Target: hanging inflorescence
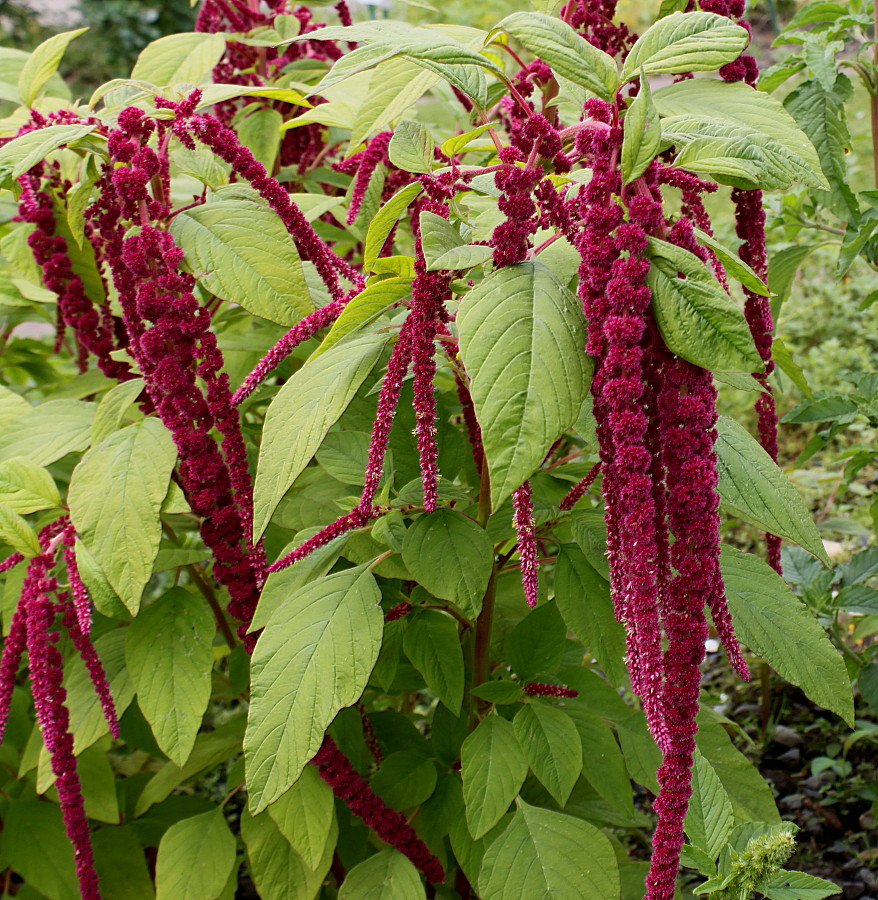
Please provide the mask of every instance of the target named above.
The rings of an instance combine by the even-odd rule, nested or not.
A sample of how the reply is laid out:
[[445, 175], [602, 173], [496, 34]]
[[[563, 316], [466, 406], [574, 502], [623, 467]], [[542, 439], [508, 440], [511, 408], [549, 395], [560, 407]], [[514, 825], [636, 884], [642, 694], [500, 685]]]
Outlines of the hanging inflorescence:
[[[76, 871], [82, 900], [100, 900], [98, 883], [71, 732], [64, 677], [63, 659], [58, 646], [61, 635], [58, 624], [62, 626], [82, 659], [97, 694], [111, 734], [119, 738], [119, 726], [105, 671], [88, 635], [90, 622], [88, 594], [79, 575], [75, 560], [75, 531], [66, 516], [46, 526], [39, 533], [40, 554], [29, 560], [21, 594], [11, 620], [0, 660], [0, 742], [3, 737], [9, 715], [14, 687], [23, 656], [27, 651], [28, 669], [38, 724], [50, 759], [67, 836], [73, 846]], [[15, 554], [0, 564], [0, 571], [6, 571], [24, 561], [20, 554]], [[68, 582], [66, 588], [54, 572], [60, 562], [65, 570]]]

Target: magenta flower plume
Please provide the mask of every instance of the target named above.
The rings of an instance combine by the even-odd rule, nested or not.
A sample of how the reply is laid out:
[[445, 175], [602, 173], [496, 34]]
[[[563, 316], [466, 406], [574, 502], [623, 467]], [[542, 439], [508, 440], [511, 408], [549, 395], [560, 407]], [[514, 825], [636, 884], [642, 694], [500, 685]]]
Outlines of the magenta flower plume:
[[365, 148], [347, 160], [333, 164], [333, 168], [341, 172], [350, 173], [356, 170], [356, 175], [351, 196], [351, 201], [346, 220], [348, 224], [352, 224], [357, 218], [369, 184], [378, 166], [389, 164], [387, 152], [390, 140], [394, 132], [386, 131], [379, 133], [369, 140]]
[[406, 601], [401, 601], [386, 612], [384, 617], [385, 621], [390, 622], [403, 618], [411, 612], [412, 608], [412, 604]]
[[8, 571], [24, 559], [24, 558], [21, 554], [16, 552], [11, 555], [5, 560], [0, 563], [0, 574], [4, 573]]
[[86, 587], [82, 580], [79, 572], [74, 548], [75, 540], [75, 531], [72, 525], [68, 525], [64, 530], [62, 538], [64, 560], [67, 570], [71, 596], [79, 629], [83, 635], [89, 635], [91, 624], [90, 598]]
[[542, 697], [573, 698], [577, 697], [579, 692], [577, 690], [561, 685], [555, 685], [537, 682], [529, 682], [524, 687], [525, 694], [532, 697]]
[[360, 715], [364, 739], [372, 757], [376, 765], [380, 766], [383, 761], [384, 757], [381, 749], [373, 726], [366, 711], [364, 704], [361, 702], [357, 704], [357, 709]]
[[535, 607], [538, 599], [538, 569], [537, 548], [533, 510], [532, 490], [529, 482], [525, 482], [512, 495], [514, 514], [514, 524], [517, 536], [517, 546], [525, 598], [529, 607]]
[[427, 848], [401, 813], [387, 807], [365, 782], [338, 748], [334, 741], [327, 734], [319, 751], [311, 761], [318, 769], [320, 776], [332, 789], [335, 796], [343, 800], [353, 813], [362, 819], [376, 834], [380, 839], [392, 846], [408, 858], [430, 883], [437, 884], [444, 882], [445, 874], [440, 862]]
[[11, 707], [11, 703], [17, 676], [27, 641], [27, 629], [25, 607], [19, 603], [14, 612], [4, 641], [2, 655], [0, 659], [0, 742], [2, 742]]
[[600, 472], [601, 462], [596, 462], [589, 471], [565, 496], [559, 505], [559, 509], [563, 511], [567, 511], [573, 508], [578, 501], [583, 497]]

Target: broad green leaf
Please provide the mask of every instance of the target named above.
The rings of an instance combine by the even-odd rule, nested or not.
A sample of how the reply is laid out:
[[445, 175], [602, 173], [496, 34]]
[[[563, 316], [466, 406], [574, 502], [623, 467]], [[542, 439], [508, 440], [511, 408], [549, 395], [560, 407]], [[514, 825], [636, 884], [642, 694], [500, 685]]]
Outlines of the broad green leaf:
[[739, 639], [757, 653], [782, 677], [801, 688], [813, 702], [837, 714], [852, 726], [854, 715], [851, 685], [842, 656], [831, 643], [824, 630], [781, 578], [766, 563], [754, 556], [728, 547], [723, 547], [721, 563], [727, 598]]
[[204, 80], [225, 52], [226, 43], [224, 34], [201, 33], [193, 32], [172, 34], [151, 42], [140, 53], [131, 74], [132, 79], [147, 81], [158, 86], [174, 85], [178, 83], [199, 84]]
[[734, 24], [725, 16], [700, 11], [690, 13], [674, 12], [656, 22], [641, 35], [627, 55], [622, 74], [622, 82], [627, 81], [641, 72], [645, 74], [673, 73], [715, 70], [738, 57], [750, 40], [749, 33], [742, 27]]
[[592, 654], [607, 674], [613, 684], [623, 684], [626, 677], [625, 658], [625, 635], [623, 626], [616, 620], [610, 595], [608, 582], [594, 569], [582, 551], [576, 545], [563, 545], [559, 551], [555, 579], [555, 599], [562, 616], [568, 627], [583, 643], [588, 653]]
[[312, 359], [287, 380], [270, 405], [265, 420], [254, 488], [254, 540], [260, 537], [282, 497], [311, 460], [330, 428], [344, 411], [376, 362], [387, 336], [368, 334], [337, 344], [316, 359]]
[[18, 92], [24, 106], [30, 107], [48, 81], [55, 73], [69, 43], [88, 29], [82, 28], [77, 30], [56, 34], [36, 47], [30, 55], [22, 68], [18, 81]]
[[554, 441], [576, 420], [590, 383], [591, 361], [584, 353], [585, 329], [579, 300], [540, 262], [529, 262], [497, 269], [463, 298], [457, 318], [462, 360], [472, 383], [470, 388], [481, 430], [490, 473], [492, 507], [496, 510], [537, 469]]
[[612, 729], [598, 713], [580, 704], [581, 698], [565, 706], [565, 711], [574, 724], [580, 737], [582, 753], [581, 766], [584, 777], [611, 807], [631, 818], [634, 814], [632, 790], [623, 755]]
[[0, 148], [0, 187], [12, 188], [12, 183], [60, 147], [74, 143], [97, 128], [96, 124], [62, 125], [58, 124], [31, 131], [13, 139]]
[[440, 146], [441, 151], [447, 156], [453, 157], [459, 154], [471, 143], [492, 127], [489, 123], [459, 135], [456, 135], [444, 141]]
[[74, 470], [68, 495], [72, 521], [79, 535], [105, 573], [111, 585], [133, 615], [138, 611], [143, 589], [150, 577], [161, 537], [160, 507], [167, 493], [170, 475], [177, 458], [176, 449], [170, 434], [157, 418], [148, 418], [115, 433], [87, 453]]
[[775, 337], [772, 343], [772, 357], [777, 366], [807, 398], [813, 400], [814, 395], [799, 364], [794, 359], [789, 349], [781, 339]]
[[368, 325], [410, 293], [412, 279], [405, 277], [391, 277], [372, 281], [359, 293], [348, 302], [341, 314], [332, 326], [322, 342], [312, 355], [312, 359], [325, 352], [336, 343]]
[[282, 135], [280, 129], [284, 121], [283, 116], [279, 111], [271, 107], [256, 107], [254, 111], [243, 117], [236, 127], [240, 142], [251, 150], [254, 156], [269, 172], [273, 172], [279, 149]]
[[745, 428], [730, 418], [721, 415], [717, 423], [718, 436], [715, 445], [719, 478], [718, 490], [723, 506], [732, 513], [747, 522], [795, 543], [803, 547], [827, 565], [829, 561], [813, 520], [803, 500], [783, 472]]
[[[67, 692], [70, 714], [70, 730], [74, 737], [74, 752], [78, 754], [92, 745], [109, 731], [99, 699], [84, 663], [77, 654], [65, 660], [64, 686]], [[134, 697], [134, 687], [125, 662], [125, 629], [115, 629], [103, 634], [94, 641], [94, 647], [105, 671], [117, 715], [120, 719]]]
[[126, 661], [137, 693], [139, 706], [151, 728], [159, 746], [173, 762], [182, 766], [190, 756], [210, 697], [213, 656], [211, 647], [216, 628], [210, 609], [198, 598], [182, 588], [173, 588], [138, 615], [126, 630]]
[[552, 673], [559, 667], [565, 647], [567, 629], [557, 603], [542, 603], [527, 613], [510, 632], [505, 644], [506, 655], [510, 667], [524, 682], [542, 673]]
[[335, 818], [334, 801], [332, 791], [320, 777], [315, 767], [306, 767], [296, 783], [267, 808], [267, 812], [292, 847], [300, 855], [307, 869], [317, 869], [325, 853]]
[[29, 412], [32, 408], [28, 402], [18, 394], [1, 385], [0, 386], [0, 426], [4, 426], [25, 414]]
[[456, 621], [450, 616], [437, 610], [423, 610], [410, 617], [405, 633], [403, 645], [406, 653], [414, 666], [424, 677], [428, 686], [455, 715], [459, 714], [463, 696], [464, 680], [464, 661]]
[[384, 204], [369, 226], [366, 236], [364, 248], [363, 264], [365, 271], [372, 271], [374, 263], [383, 247], [386, 240], [395, 225], [406, 209], [424, 189], [418, 181], [402, 188]]
[[468, 831], [476, 840], [488, 833], [500, 820], [518, 794], [528, 771], [528, 762], [519, 744], [512, 725], [506, 720], [496, 715], [488, 715], [463, 742], [461, 757], [461, 770]]
[[155, 890], [147, 865], [143, 848], [132, 825], [126, 825], [120, 827], [102, 828], [93, 832], [91, 837], [95, 858], [95, 867], [99, 878], [102, 900], [155, 900]]
[[332, 477], [346, 484], [360, 486], [364, 484], [370, 438], [369, 433], [357, 431], [331, 431], [327, 435], [316, 454], [317, 461]]
[[130, 619], [130, 614], [108, 581], [106, 575], [83, 542], [77, 538], [75, 545], [75, 553], [78, 570], [84, 584], [95, 609], [103, 615], [111, 618]]
[[535, 702], [523, 705], [512, 722], [519, 743], [525, 753], [532, 771], [561, 807], [565, 805], [582, 769], [582, 749], [578, 731], [572, 720], [560, 709]]
[[493, 546], [487, 532], [462, 513], [448, 509], [439, 509], [432, 513], [420, 515], [406, 531], [402, 546], [403, 559], [410, 572], [425, 589], [435, 596], [455, 603], [467, 616], [474, 618], [479, 614], [493, 566]]
[[156, 863], [156, 900], [218, 900], [236, 863], [236, 842], [220, 807], [209, 812], [174, 823], [164, 834], [159, 845]]
[[[713, 175], [718, 181], [747, 188], [757, 186], [767, 190], [785, 190], [795, 181], [814, 187], [826, 187], [825, 178], [817, 167], [797, 150], [791, 150], [786, 143], [743, 121], [739, 122], [712, 116], [709, 109], [706, 113], [693, 113], [662, 118], [663, 139], [681, 147], [675, 162], [676, 166]], [[792, 131], [794, 137], [802, 132]]]
[[245, 726], [245, 719], [243, 715], [238, 715], [211, 732], [202, 732], [196, 740], [195, 747], [186, 764], [182, 767], [170, 762], [160, 769], [146, 785], [137, 799], [135, 815], [140, 816], [152, 806], [166, 799], [175, 788], [202, 772], [240, 755]]
[[431, 797], [436, 787], [438, 777], [435, 764], [432, 760], [425, 756], [423, 750], [403, 749], [392, 753], [383, 760], [378, 771], [370, 781], [371, 788], [389, 807], [399, 810], [415, 809]]
[[145, 382], [140, 377], [115, 384], [101, 399], [96, 410], [91, 432], [91, 443], [97, 445], [118, 429], [128, 408], [134, 403], [144, 388]]
[[253, 314], [282, 325], [292, 325], [314, 310], [296, 247], [278, 215], [268, 206], [247, 195], [237, 194], [220, 198], [175, 216], [170, 228], [172, 234], [185, 253], [187, 265], [207, 290], [224, 299], [238, 304]]
[[470, 694], [493, 704], [513, 704], [524, 698], [524, 693], [520, 682], [508, 681], [489, 681], [471, 689]]
[[703, 850], [713, 859], [717, 858], [726, 842], [734, 821], [731, 802], [718, 776], [704, 756], [696, 750], [692, 772], [692, 794], [684, 827], [687, 837], [694, 846]]
[[343, 535], [323, 547], [318, 548], [306, 558], [298, 562], [293, 566], [269, 574], [263, 586], [255, 613], [249, 629], [251, 633], [261, 630], [265, 625], [279, 604], [288, 596], [304, 586], [309, 582], [318, 580], [328, 573], [338, 559], [346, 543], [347, 537]]
[[307, 865], [302, 858], [285, 838], [267, 812], [253, 817], [245, 810], [241, 817], [241, 833], [246, 849], [249, 870], [261, 900], [315, 900], [331, 864], [338, 835], [338, 827], [333, 819], [331, 830], [319, 863], [313, 869]]
[[731, 83], [712, 79], [691, 79], [664, 87], [654, 93], [654, 101], [659, 113], [665, 117], [706, 115], [765, 135], [777, 142], [790, 154], [803, 160], [805, 165], [814, 169], [819, 168], [819, 160], [814, 146], [793, 117], [775, 97], [761, 91], [756, 91], [742, 82]]
[[391, 163], [398, 168], [408, 172], [429, 174], [432, 170], [434, 143], [429, 131], [425, 126], [417, 122], [408, 121], [404, 120], [398, 124], [388, 146], [388, 156]]
[[0, 462], [16, 457], [26, 457], [35, 464], [45, 466], [57, 461], [68, 453], [83, 451], [89, 446], [91, 425], [95, 412], [95, 405], [77, 400], [50, 400], [29, 409], [4, 425], [0, 440]]
[[695, 236], [699, 243], [713, 252], [728, 274], [747, 288], [758, 295], [768, 297], [771, 293], [769, 289], [750, 266], [746, 263], [734, 252], [700, 229], [694, 228]]
[[640, 90], [625, 114], [623, 140], [621, 152], [621, 166], [623, 181], [626, 185], [640, 177], [652, 161], [659, 149], [661, 143], [662, 131], [658, 116], [646, 78], [641, 78]]
[[764, 894], [770, 900], [821, 900], [838, 895], [839, 891], [837, 884], [804, 872], [792, 871], [782, 871], [769, 880], [759, 885], [759, 891]]
[[37, 534], [21, 515], [5, 502], [0, 502], [0, 540], [10, 546], [17, 552], [28, 558], [39, 556], [42, 552]]
[[563, 20], [537, 12], [517, 12], [505, 18], [496, 26], [495, 30], [504, 30], [551, 67], [557, 73], [586, 88], [606, 100], [613, 99], [619, 82], [616, 65], [612, 57], [593, 46]]
[[742, 309], [727, 295], [703, 262], [690, 252], [655, 238], [649, 238], [649, 252], [651, 265], [646, 279], [652, 293], [652, 308], [664, 341], [673, 353], [702, 368], [750, 373], [762, 369], [762, 364]]
[[484, 900], [519, 900], [524, 897], [534, 900], [581, 900], [585, 898], [609, 898], [619, 896], [619, 873], [614, 851], [609, 839], [593, 825], [568, 815], [531, 806], [520, 801], [520, 806], [508, 828], [490, 845], [485, 854], [479, 879], [480, 897]]
[[768, 286], [780, 303], [784, 302], [789, 296], [798, 268], [812, 251], [816, 249], [821, 244], [797, 244], [791, 247], [779, 251], [771, 256], [769, 264], [768, 277]]
[[52, 477], [46, 469], [34, 463], [27, 457], [13, 457], [0, 464], [0, 502], [20, 515], [24, 515], [43, 510], [55, 508], [61, 505], [60, 495]]
[[354, 703], [361, 696], [379, 654], [383, 627], [379, 590], [372, 574], [362, 566], [333, 574], [310, 584], [279, 604], [258, 640], [251, 662], [252, 695], [244, 744], [250, 805], [257, 813], [280, 797], [298, 778], [307, 761], [318, 751], [327, 728], [339, 710]]
[[52, 803], [16, 800], [5, 807], [4, 814], [3, 851], [4, 863], [25, 879], [27, 884], [50, 900], [79, 900], [80, 894], [77, 886], [73, 850], [66, 834], [60, 808]]
[[418, 873], [413, 864], [399, 852], [392, 850], [385, 850], [371, 856], [351, 869], [346, 876], [338, 895], [339, 900], [425, 900], [425, 890]]

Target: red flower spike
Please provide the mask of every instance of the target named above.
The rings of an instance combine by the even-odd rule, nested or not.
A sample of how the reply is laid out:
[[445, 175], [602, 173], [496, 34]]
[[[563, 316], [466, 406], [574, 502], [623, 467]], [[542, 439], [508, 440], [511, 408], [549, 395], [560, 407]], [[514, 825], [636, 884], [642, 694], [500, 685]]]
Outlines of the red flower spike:
[[583, 497], [585, 493], [594, 481], [600, 472], [601, 467], [601, 463], [597, 462], [592, 467], [583, 479], [582, 479], [568, 492], [559, 505], [559, 509], [563, 511], [567, 511], [573, 508], [578, 501]]
[[327, 735], [319, 751], [310, 762], [318, 768], [319, 775], [332, 788], [334, 795], [340, 799], [375, 832], [378, 837], [406, 856], [431, 884], [444, 883], [445, 873], [439, 860], [432, 855], [402, 814], [386, 806], [365, 782], [338, 748], [332, 738]]
[[512, 498], [514, 513], [514, 524], [517, 536], [517, 546], [525, 598], [528, 606], [532, 608], [536, 606], [538, 598], [538, 565], [533, 508], [532, 490], [529, 482], [526, 482], [513, 493]]
[[524, 691], [526, 695], [533, 697], [541, 697], [573, 698], [578, 696], [578, 691], [569, 687], [536, 682], [529, 682], [524, 687]]

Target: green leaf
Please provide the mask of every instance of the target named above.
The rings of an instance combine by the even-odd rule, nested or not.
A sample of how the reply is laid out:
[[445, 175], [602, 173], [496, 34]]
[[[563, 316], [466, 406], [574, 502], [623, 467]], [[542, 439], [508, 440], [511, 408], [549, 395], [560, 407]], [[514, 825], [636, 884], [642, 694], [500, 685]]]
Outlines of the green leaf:
[[463, 697], [464, 681], [464, 661], [456, 621], [450, 616], [437, 610], [423, 610], [410, 617], [405, 633], [403, 645], [405, 652], [417, 670], [423, 675], [427, 685], [455, 715], [459, 714]]
[[370, 781], [371, 788], [389, 807], [399, 810], [405, 810], [417, 808], [432, 795], [436, 787], [438, 777], [435, 764], [432, 760], [424, 756], [423, 751], [404, 749], [390, 754], [382, 763], [378, 771]]
[[463, 742], [461, 756], [463, 787], [467, 826], [473, 838], [478, 839], [485, 835], [499, 822], [518, 793], [528, 771], [528, 764], [511, 724], [497, 715], [488, 715]]
[[404, 120], [397, 125], [388, 146], [388, 156], [391, 164], [404, 171], [428, 174], [432, 172], [432, 168], [434, 149], [434, 143], [429, 131], [425, 126], [417, 122]]
[[225, 35], [199, 32], [172, 34], [151, 42], [140, 53], [131, 74], [131, 79], [147, 81], [158, 86], [169, 86], [181, 83], [194, 85], [202, 82], [221, 58], [226, 48]]
[[402, 188], [383, 205], [368, 227], [364, 247], [363, 266], [366, 271], [373, 271], [373, 266], [387, 238], [400, 217], [416, 197], [423, 191], [423, 187], [418, 181]]
[[0, 464], [0, 501], [22, 516], [34, 512], [55, 508], [61, 505], [61, 499], [53, 478], [46, 469], [34, 463], [26, 457], [13, 457]]
[[16, 457], [26, 457], [35, 464], [45, 466], [57, 461], [68, 453], [83, 451], [89, 446], [91, 425], [95, 412], [95, 404], [74, 400], [51, 400], [30, 408], [4, 425], [0, 440], [0, 462]]
[[91, 443], [97, 445], [118, 429], [127, 411], [144, 389], [145, 383], [140, 377], [115, 384], [102, 398], [96, 411], [91, 431]]
[[79, 900], [72, 847], [66, 835], [60, 808], [52, 803], [16, 800], [5, 807], [4, 815], [3, 852], [4, 862], [23, 878], [29, 886], [51, 900]]
[[715, 445], [719, 478], [718, 490], [724, 507], [744, 521], [798, 544], [829, 566], [829, 561], [816, 527], [802, 498], [778, 466], [745, 428], [730, 418], [721, 415], [717, 423], [718, 436]]
[[334, 800], [331, 788], [321, 779], [315, 767], [306, 767], [297, 782], [267, 808], [267, 812], [291, 846], [301, 857], [307, 869], [317, 869], [325, 853], [335, 820]]
[[821, 244], [798, 244], [792, 247], [779, 251], [771, 256], [768, 273], [768, 285], [771, 291], [778, 299], [780, 303], [784, 302], [789, 296], [796, 273], [799, 267], [808, 255]]
[[531, 610], [519, 621], [506, 640], [506, 654], [510, 667], [523, 680], [530, 679], [540, 673], [550, 673], [555, 671], [560, 664], [564, 652], [566, 637], [566, 628], [557, 603], [548, 602], [542, 604]]
[[[65, 674], [64, 681], [70, 712], [70, 730], [74, 737], [74, 753], [78, 754], [92, 745], [109, 731], [99, 699], [84, 663], [77, 654], [65, 660]], [[125, 663], [125, 629], [115, 629], [102, 635], [92, 642], [104, 668], [117, 715], [120, 718], [133, 699], [134, 689], [130, 674]]]
[[478, 127], [470, 131], [452, 137], [443, 142], [440, 146], [442, 153], [449, 157], [453, 157], [459, 154], [471, 143], [492, 127], [490, 123]]
[[169, 479], [177, 457], [176, 449], [170, 434], [157, 418], [148, 418], [115, 433], [85, 454], [72, 475], [68, 498], [72, 521], [78, 533], [106, 575], [110, 584], [132, 614], [137, 614], [143, 589], [150, 577], [161, 537], [160, 508], [168, 490]]
[[537, 12], [516, 12], [502, 20], [494, 30], [504, 30], [551, 67], [558, 74], [584, 87], [606, 100], [613, 100], [619, 82], [616, 64], [612, 57], [590, 44], [563, 20]]
[[485, 262], [493, 257], [493, 249], [487, 246], [466, 244], [457, 230], [447, 219], [430, 212], [422, 212], [420, 218], [421, 236], [424, 256], [428, 271], [446, 270], [451, 271], [467, 269]]
[[161, 840], [156, 861], [156, 900], [218, 900], [236, 863], [236, 843], [220, 807], [209, 812], [174, 823], [164, 834]]
[[304, 587], [278, 605], [257, 642], [251, 661], [252, 695], [244, 744], [250, 807], [258, 812], [279, 798], [298, 778], [307, 761], [318, 751], [327, 728], [339, 710], [354, 703], [361, 696], [379, 654], [383, 627], [379, 590], [372, 574], [362, 566], [329, 575]]
[[634, 814], [632, 790], [623, 755], [612, 729], [598, 713], [579, 704], [580, 697], [576, 701], [564, 706], [565, 710], [576, 728], [580, 738], [582, 750], [581, 769], [585, 778], [608, 804], [630, 818]]
[[251, 150], [254, 156], [266, 169], [270, 174], [274, 169], [282, 137], [280, 129], [284, 121], [283, 115], [276, 109], [269, 107], [255, 107], [253, 111], [242, 118], [236, 126], [240, 142]]
[[399, 852], [392, 850], [385, 850], [371, 856], [351, 869], [345, 878], [338, 895], [339, 900], [425, 900], [425, 891], [417, 870], [409, 860]]
[[561, 807], [565, 805], [582, 769], [582, 750], [578, 731], [572, 720], [561, 709], [537, 703], [530, 703], [523, 706], [516, 715], [513, 721], [514, 730], [519, 743], [524, 750], [532, 771]]
[[651, 265], [646, 279], [652, 293], [652, 308], [664, 341], [673, 353], [702, 368], [750, 373], [762, 369], [762, 364], [742, 310], [724, 291], [703, 262], [690, 252], [655, 238], [649, 238], [649, 252]]
[[808, 384], [803, 371], [793, 357], [785, 343], [780, 339], [775, 337], [772, 343], [772, 357], [777, 366], [802, 392], [809, 399], [814, 399], [813, 392]]
[[82, 28], [77, 30], [56, 34], [36, 47], [25, 62], [18, 79], [18, 91], [24, 106], [30, 107], [39, 95], [43, 88], [56, 72], [69, 43], [88, 29]]
[[174, 588], [142, 611], [126, 630], [126, 660], [137, 692], [139, 706], [151, 728], [159, 746], [176, 764], [183, 765], [190, 755], [211, 694], [212, 644], [216, 628], [210, 609], [196, 597], [182, 588]]
[[265, 420], [254, 488], [254, 540], [261, 536], [282, 497], [311, 460], [331, 427], [343, 413], [376, 362], [387, 336], [366, 334], [338, 344], [316, 359], [311, 359], [288, 379], [270, 405]]
[[619, 877], [617, 863], [611, 842], [596, 827], [571, 816], [531, 806], [520, 801], [520, 806], [508, 828], [490, 845], [485, 854], [479, 879], [479, 889], [482, 900], [519, 900], [523, 897], [533, 900], [580, 900], [584, 898], [607, 898], [619, 896]]
[[640, 177], [652, 161], [659, 149], [661, 143], [662, 131], [657, 111], [653, 102], [648, 82], [645, 78], [641, 78], [639, 93], [629, 107], [624, 119], [624, 129], [621, 153], [621, 166], [623, 181], [626, 185]]
[[302, 858], [288, 842], [267, 813], [252, 817], [245, 811], [241, 817], [241, 833], [247, 852], [248, 866], [259, 896], [263, 900], [315, 900], [330, 866], [338, 835], [338, 827], [333, 819], [331, 830], [322, 856], [317, 866], [312, 869], [306, 865]]
[[0, 148], [0, 186], [11, 189], [16, 180], [60, 147], [74, 143], [97, 128], [97, 124], [81, 124], [77, 125], [54, 125], [28, 132], [8, 142]]
[[754, 556], [728, 547], [723, 547], [721, 563], [727, 598], [739, 639], [757, 653], [782, 677], [801, 688], [813, 702], [837, 714], [853, 727], [854, 712], [851, 685], [843, 659], [817, 621], [781, 578], [766, 563]]
[[715, 70], [737, 58], [747, 45], [750, 39], [747, 30], [734, 24], [725, 16], [700, 11], [689, 13], [675, 12], [659, 20], [642, 34], [628, 53], [622, 72], [622, 82], [627, 81], [641, 72], [645, 74], [674, 73]]
[[414, 578], [428, 591], [436, 597], [455, 603], [468, 616], [474, 618], [479, 614], [492, 569], [494, 555], [492, 542], [486, 531], [470, 518], [455, 510], [439, 509], [432, 513], [420, 515], [406, 531], [402, 547], [403, 560]]
[[654, 100], [659, 113], [666, 117], [709, 115], [713, 119], [739, 126], [768, 137], [782, 146], [787, 153], [800, 160], [800, 165], [814, 169], [819, 167], [818, 156], [809, 138], [801, 129], [794, 118], [775, 97], [761, 91], [756, 91], [742, 82], [731, 83], [712, 79], [691, 79], [662, 88], [654, 93]]
[[99, 877], [101, 894], [103, 900], [155, 900], [155, 892], [141, 843], [131, 825], [111, 828], [102, 828], [92, 833], [91, 838], [95, 856], [95, 866]]
[[538, 468], [554, 441], [576, 420], [590, 383], [591, 361], [584, 352], [585, 328], [580, 302], [543, 263], [529, 262], [497, 269], [463, 298], [457, 318], [461, 355], [470, 380], [472, 394], [489, 467], [492, 506], [495, 511]]
[[470, 690], [471, 694], [490, 703], [497, 704], [513, 704], [524, 698], [524, 693], [520, 683], [512, 681], [488, 681]]
[[623, 684], [626, 678], [625, 657], [625, 635], [623, 626], [616, 620], [610, 595], [608, 582], [594, 569], [580, 549], [573, 545], [564, 545], [559, 549], [555, 580], [555, 599], [562, 616], [568, 627], [583, 643], [587, 651], [592, 654], [607, 674], [613, 684]]
[[838, 885], [834, 883], [803, 872], [793, 871], [783, 871], [757, 887], [769, 900], [817, 900], [838, 895], [839, 891]]
[[207, 290], [226, 300], [238, 304], [253, 314], [285, 326], [293, 325], [315, 309], [295, 245], [278, 215], [269, 206], [253, 198], [248, 195], [222, 196], [208, 203], [177, 215], [171, 223], [170, 231], [186, 255], [187, 265]]
[[719, 778], [708, 761], [696, 749], [692, 774], [692, 794], [684, 827], [686, 834], [693, 845], [707, 853], [710, 858], [716, 859], [726, 842], [734, 822], [731, 802]]
[[[789, 149], [785, 143], [746, 123], [736, 123], [723, 118], [694, 113], [686, 115], [662, 118], [663, 139], [681, 147], [673, 165], [711, 175], [720, 182], [747, 188], [759, 187], [766, 190], [786, 190], [795, 181], [814, 187], [827, 187], [821, 171], [799, 152]], [[795, 130], [793, 136], [801, 133]]]
[[242, 740], [246, 723], [243, 715], [238, 715], [211, 732], [202, 732], [196, 740], [195, 747], [186, 764], [182, 767], [170, 762], [161, 768], [146, 785], [137, 799], [134, 816], [140, 816], [152, 806], [166, 799], [176, 787], [205, 770], [212, 768], [232, 758], [240, 755]]
[[694, 232], [699, 243], [713, 251], [717, 258], [724, 268], [726, 273], [753, 292], [761, 296], [769, 297], [771, 293], [769, 289], [750, 266], [742, 260], [736, 253], [717, 241], [714, 237], [695, 227]]
[[412, 279], [407, 277], [391, 277], [371, 280], [363, 290], [350, 300], [321, 343], [312, 355], [312, 359], [327, 351], [333, 345], [376, 320], [380, 315], [389, 310], [411, 292]]
[[42, 552], [37, 534], [29, 524], [10, 505], [0, 501], [0, 539], [26, 558], [39, 556]]

